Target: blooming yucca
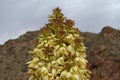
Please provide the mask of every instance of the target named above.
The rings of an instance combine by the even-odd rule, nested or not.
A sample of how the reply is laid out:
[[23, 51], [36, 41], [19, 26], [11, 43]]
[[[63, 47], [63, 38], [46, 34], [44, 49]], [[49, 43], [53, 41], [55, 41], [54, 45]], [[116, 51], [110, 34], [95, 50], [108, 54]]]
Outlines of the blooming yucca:
[[86, 52], [85, 54], [86, 48], [82, 42], [83, 38], [83, 37], [80, 36], [80, 31], [74, 27], [74, 22], [71, 20], [67, 20], [61, 12], [62, 11], [58, 8], [57, 8], [53, 10], [53, 14], [49, 16], [49, 23], [47, 24], [41, 29], [39, 37], [36, 45], [32, 52], [31, 50], [29, 53], [33, 55], [33, 60], [32, 60], [27, 63], [29, 68], [28, 73], [30, 76], [29, 80], [89, 80], [90, 76], [89, 77], [90, 71], [86, 69], [87, 60], [86, 59]]

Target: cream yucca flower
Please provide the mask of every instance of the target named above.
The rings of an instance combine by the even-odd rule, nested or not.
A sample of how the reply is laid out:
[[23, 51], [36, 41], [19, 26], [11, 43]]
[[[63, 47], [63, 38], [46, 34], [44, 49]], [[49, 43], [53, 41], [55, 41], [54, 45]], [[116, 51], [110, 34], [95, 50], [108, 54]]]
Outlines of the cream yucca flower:
[[61, 12], [62, 11], [58, 8], [57, 8], [53, 10], [53, 15], [50, 15], [49, 22], [49, 23], [44, 26], [40, 31], [39, 37], [34, 49], [28, 53], [32, 54], [33, 58], [32, 60], [27, 63], [29, 68], [28, 73], [30, 76], [29, 80], [89, 80], [91, 72], [86, 68], [86, 66], [88, 62], [86, 59], [86, 48], [82, 42], [83, 38], [83, 37], [80, 36], [80, 31], [74, 27], [73, 28], [74, 22], [71, 20], [67, 20]]
[[66, 36], [66, 40], [70, 43], [72, 43], [74, 40], [74, 38], [72, 34], [68, 34], [70, 35]]
[[66, 79], [67, 75], [67, 70], [63, 70], [65, 71], [61, 72], [60, 78], [64, 80]]
[[64, 59], [65, 58], [61, 57], [57, 59], [58, 64], [63, 65], [64, 65]]

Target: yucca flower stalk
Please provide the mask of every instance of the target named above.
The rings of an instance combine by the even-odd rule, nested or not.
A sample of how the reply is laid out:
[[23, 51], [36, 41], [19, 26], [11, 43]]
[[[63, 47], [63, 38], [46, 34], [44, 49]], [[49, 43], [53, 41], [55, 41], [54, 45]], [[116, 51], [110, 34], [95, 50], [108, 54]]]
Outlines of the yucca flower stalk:
[[63, 14], [59, 8], [55, 8], [57, 9], [53, 9], [53, 14], [51, 15], [49, 15], [49, 23], [44, 26], [40, 31], [40, 34], [36, 45], [33, 50], [33, 51], [28, 52], [33, 55], [33, 59], [27, 63], [29, 68], [28, 73], [30, 76], [29, 80], [89, 80], [90, 76], [90, 72], [86, 67], [86, 66], [88, 62], [86, 59], [86, 48], [83, 43], [83, 37], [81, 37], [80, 32], [77, 28], [74, 27], [74, 21], [70, 20], [67, 19]]

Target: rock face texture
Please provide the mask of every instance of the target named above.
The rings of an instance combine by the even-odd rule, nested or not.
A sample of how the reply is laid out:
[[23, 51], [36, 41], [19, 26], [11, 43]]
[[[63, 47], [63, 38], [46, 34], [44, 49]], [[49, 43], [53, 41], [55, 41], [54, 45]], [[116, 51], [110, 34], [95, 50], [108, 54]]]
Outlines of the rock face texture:
[[[120, 31], [112, 28], [113, 27], [107, 26], [103, 28], [100, 33], [96, 34], [97, 33], [81, 32], [81, 35], [86, 38], [85, 39], [84, 43], [87, 48], [87, 58], [89, 62], [88, 67], [92, 72], [91, 79], [92, 80], [119, 80], [120, 78]], [[4, 45], [0, 45], [0, 80], [27, 80], [29, 76], [26, 73], [28, 69], [27, 68], [26, 62], [30, 61], [31, 59], [31, 55], [28, 54], [28, 51], [32, 50], [35, 43], [37, 39], [38, 34], [40, 33], [39, 30], [38, 31], [28, 32], [16, 39], [7, 41]]]

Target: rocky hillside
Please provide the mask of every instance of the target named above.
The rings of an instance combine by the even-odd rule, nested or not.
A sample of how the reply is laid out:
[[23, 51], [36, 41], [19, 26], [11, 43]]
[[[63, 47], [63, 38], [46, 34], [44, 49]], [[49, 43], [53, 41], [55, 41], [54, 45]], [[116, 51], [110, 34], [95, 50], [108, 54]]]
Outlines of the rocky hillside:
[[[87, 48], [87, 58], [89, 62], [88, 67], [92, 72], [91, 79], [92, 80], [120, 80], [120, 31], [112, 28], [108, 26], [107, 26], [103, 28], [100, 33], [96, 34], [95, 33], [83, 32], [82, 31], [81, 35], [86, 38], [85, 39], [84, 43]], [[0, 45], [0, 80], [27, 80], [28, 76], [26, 73], [27, 71], [27, 67], [26, 62], [28, 62], [31, 58], [31, 57], [28, 53], [28, 51], [32, 50], [34, 45], [32, 45], [36, 42], [38, 34], [39, 34], [39, 29], [38, 31], [28, 32], [25, 34], [20, 36], [19, 38], [12, 40], [7, 41], [4, 45]]]

